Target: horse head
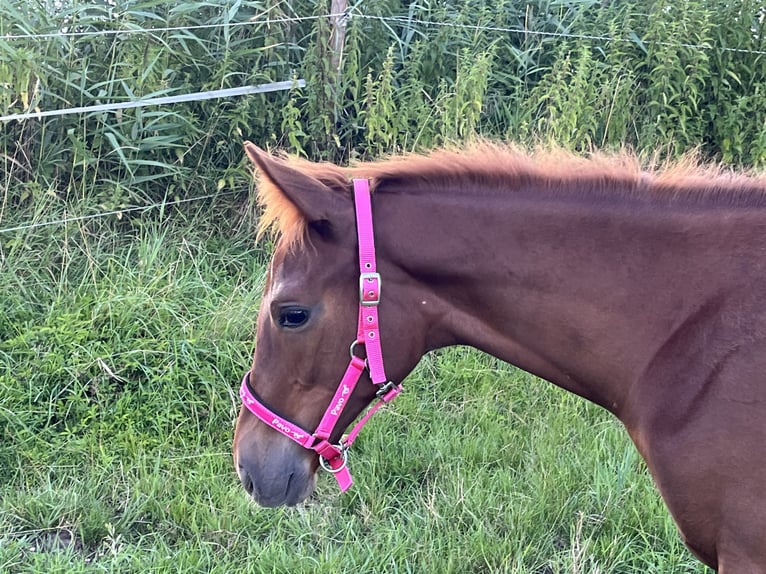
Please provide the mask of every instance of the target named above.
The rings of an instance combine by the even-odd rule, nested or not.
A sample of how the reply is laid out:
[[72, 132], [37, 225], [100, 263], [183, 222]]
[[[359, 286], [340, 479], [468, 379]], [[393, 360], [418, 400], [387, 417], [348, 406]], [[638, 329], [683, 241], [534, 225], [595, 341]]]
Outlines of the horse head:
[[[245, 488], [261, 506], [295, 505], [312, 494], [321, 457], [310, 447], [313, 430], [334, 407], [343, 406], [326, 442], [339, 445], [343, 432], [375, 397], [379, 389], [365, 368], [353, 390], [339, 386], [352, 354], [364, 366], [365, 344], [358, 344], [360, 270], [354, 201], [351, 183], [337, 167], [307, 163], [299, 170], [248, 143], [245, 150], [261, 174], [259, 195], [265, 208], [263, 225], [275, 224], [281, 233], [269, 269], [267, 281], [258, 316], [254, 360], [243, 384], [249, 397], [239, 414], [233, 445], [235, 467]], [[413, 291], [405, 271], [386, 259], [384, 243], [378, 251], [377, 270], [385, 282], [385, 302], [380, 305], [380, 338], [390, 381], [399, 382], [411, 371], [424, 351], [424, 325], [412, 311]], [[246, 406], [249, 400], [262, 404], [269, 415], [258, 417]]]

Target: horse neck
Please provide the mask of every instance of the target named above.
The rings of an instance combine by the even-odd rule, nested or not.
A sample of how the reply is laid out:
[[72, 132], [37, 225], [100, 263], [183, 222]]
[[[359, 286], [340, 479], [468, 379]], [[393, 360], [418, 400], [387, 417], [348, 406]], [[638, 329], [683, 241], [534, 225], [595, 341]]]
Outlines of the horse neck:
[[[688, 238], [689, 218], [649, 206], [625, 206], [615, 202], [595, 206], [586, 196], [570, 199], [537, 193], [489, 193], [477, 196], [446, 190], [432, 193], [381, 194], [377, 207], [382, 225], [379, 235], [385, 255], [422, 287], [422, 308], [418, 308], [429, 328], [425, 338], [430, 349], [457, 343], [473, 346], [576, 393], [618, 414], [631, 386], [646, 369], [659, 347], [694, 310], [686, 301], [702, 302], [715, 293], [716, 285], [697, 275], [697, 266], [684, 266], [694, 256]], [[686, 284], [686, 292], [677, 290], [680, 284]], [[698, 294], [689, 294], [688, 289], [700, 290]]]

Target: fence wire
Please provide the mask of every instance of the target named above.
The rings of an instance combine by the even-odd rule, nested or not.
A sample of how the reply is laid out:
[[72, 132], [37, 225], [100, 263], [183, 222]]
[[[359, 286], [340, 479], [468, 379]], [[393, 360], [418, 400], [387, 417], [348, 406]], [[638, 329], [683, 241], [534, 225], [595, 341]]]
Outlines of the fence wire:
[[507, 27], [421, 19], [402, 16], [385, 16], [365, 14], [358, 9], [351, 7], [346, 12], [321, 14], [308, 16], [288, 16], [272, 18], [262, 18], [258, 16], [244, 22], [224, 22], [212, 24], [143, 28], [127, 28], [111, 30], [96, 30], [84, 32], [57, 32], [34, 34], [30, 33], [20, 34], [8, 34], [0, 36], [5, 41], [97, 36], [122, 35], [142, 33], [151, 34], [225, 28], [230, 28], [287, 23], [297, 23], [325, 19], [347, 19], [357, 18], [413, 27], [417, 25], [428, 27], [447, 27], [471, 30], [479, 32], [491, 32], [555, 38], [575, 39], [609, 43], [630, 43], [642, 46], [654, 45], [710, 51], [717, 50], [724, 52], [758, 55], [766, 55], [766, 50], [756, 50], [740, 48], [679, 42], [645, 41], [637, 36], [629, 38], [604, 35], [579, 34], [561, 31], [547, 31], [533, 30], [522, 27]]
[[237, 22], [226, 22], [185, 26], [177, 26], [142, 28], [128, 28], [108, 30], [97, 30], [78, 32], [72, 32], [64, 31], [34, 34], [32, 33], [0, 35], [0, 39], [7, 41], [24, 40], [37, 40], [59, 38], [74, 38], [100, 36], [120, 36], [141, 33], [154, 34], [224, 28], [236, 28], [284, 23], [295, 23], [333, 17], [344, 17], [344, 13], [336, 14], [267, 18], [256, 17], [247, 21]]
[[388, 23], [396, 23], [412, 27], [413, 24], [436, 27], [447, 27], [471, 30], [479, 32], [496, 32], [511, 33], [523, 35], [571, 39], [577, 39], [609, 43], [613, 42], [635, 44], [640, 46], [653, 45], [681, 48], [696, 49], [701, 51], [719, 50], [723, 52], [730, 52], [755, 55], [766, 55], [766, 51], [724, 47], [707, 44], [678, 43], [658, 41], [644, 41], [637, 36], [633, 38], [629, 38], [599, 35], [588, 35], [563, 32], [553, 32], [532, 30], [520, 27], [504, 27], [474, 24], [414, 19], [401, 16], [378, 16], [355, 13], [353, 17], [384, 21]]
[[235, 191], [230, 191], [170, 201], [164, 201], [148, 205], [131, 207], [105, 212], [87, 215], [77, 216], [41, 222], [31, 223], [0, 229], [0, 234], [31, 230], [45, 227], [95, 219], [111, 216], [120, 216], [125, 214], [162, 208], [193, 202], [223, 197], [240, 193], [242, 191]]
[[38, 111], [0, 116], [0, 122], [15, 120], [36, 119], [46, 117], [59, 116], [71, 114], [118, 110], [155, 105], [164, 105], [185, 102], [232, 97], [261, 93], [265, 93], [305, 87], [306, 83], [304, 79], [297, 79], [293, 81], [286, 81], [209, 91], [183, 94], [153, 98], [141, 99], [128, 102], [120, 102], [54, 110]]

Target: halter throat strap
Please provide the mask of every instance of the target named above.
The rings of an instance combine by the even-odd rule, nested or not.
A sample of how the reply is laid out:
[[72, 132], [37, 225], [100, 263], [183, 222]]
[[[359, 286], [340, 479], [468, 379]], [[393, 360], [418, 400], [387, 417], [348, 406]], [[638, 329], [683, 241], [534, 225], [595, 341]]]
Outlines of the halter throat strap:
[[[348, 450], [365, 424], [382, 405], [392, 400], [401, 392], [402, 386], [387, 379], [383, 363], [378, 316], [378, 309], [381, 299], [381, 275], [377, 273], [369, 182], [367, 179], [354, 179], [353, 183], [359, 254], [359, 309], [357, 335], [350, 348], [350, 361], [333, 397], [315, 431], [309, 432], [270, 409], [251, 388], [249, 378], [250, 372], [245, 374], [240, 389], [240, 397], [250, 412], [278, 432], [304, 447], [317, 453], [322, 468], [333, 474], [338, 482], [341, 491], [345, 492], [353, 483], [347, 464]], [[365, 370], [369, 372], [371, 381], [380, 388], [377, 392], [378, 400], [337, 445], [328, 442], [349, 399]], [[361, 346], [365, 348], [366, 360], [356, 355], [356, 349]]]

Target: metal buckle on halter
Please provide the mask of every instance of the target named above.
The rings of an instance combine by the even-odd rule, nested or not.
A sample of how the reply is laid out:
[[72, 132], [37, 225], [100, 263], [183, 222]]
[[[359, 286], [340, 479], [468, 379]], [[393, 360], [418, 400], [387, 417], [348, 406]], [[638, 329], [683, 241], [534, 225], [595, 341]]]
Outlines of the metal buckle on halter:
[[346, 468], [348, 460], [348, 447], [342, 443], [338, 443], [337, 447], [340, 451], [339, 455], [342, 459], [342, 464], [338, 468], [334, 468], [330, 465], [329, 460], [320, 455], [319, 460], [320, 466], [326, 471], [332, 474], [336, 474]]
[[[361, 273], [359, 282], [360, 304], [363, 306], [377, 306], [380, 301], [381, 290], [382, 286], [381, 277], [379, 273]], [[376, 289], [372, 290], [368, 288], [365, 288], [365, 283], [375, 281], [377, 284]]]
[[403, 386], [395, 384], [393, 381], [389, 381], [381, 386], [376, 393], [376, 396], [380, 399], [386, 402], [390, 401], [400, 393]]

